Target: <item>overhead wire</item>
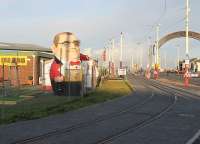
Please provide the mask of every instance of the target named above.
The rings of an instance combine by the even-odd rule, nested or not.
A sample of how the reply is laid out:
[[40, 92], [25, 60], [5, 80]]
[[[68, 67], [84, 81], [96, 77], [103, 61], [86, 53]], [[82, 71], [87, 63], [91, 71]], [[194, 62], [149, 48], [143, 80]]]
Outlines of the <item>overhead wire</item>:
[[142, 39], [142, 41], [145, 41], [148, 36], [154, 31], [152, 31], [156, 26], [156, 24], [157, 26], [165, 15], [167, 11], [167, 2], [168, 1], [164, 0], [164, 8], [161, 14], [156, 21], [152, 24], [150, 29], [149, 30], [144, 36]]
[[157, 20], [153, 25], [154, 26], [158, 25], [162, 19], [165, 15], [167, 10], [167, 4], [166, 0], [164, 0], [164, 9], [160, 16]]
[[[164, 0], [164, 9], [162, 13], [158, 19], [157, 18], [156, 22], [154, 22], [152, 26], [151, 27], [151, 28], [145, 35], [142, 39], [144, 41], [145, 41], [147, 37], [151, 37], [149, 35], [155, 31], [153, 31], [151, 30], [157, 26], [155, 25], [158, 25], [166, 14], [167, 10], [167, 2], [168, 1]], [[164, 31], [165, 32], [171, 28], [176, 27], [174, 26], [178, 26], [176, 25], [184, 21], [185, 17], [180, 19], [179, 19], [173, 23], [168, 26], [165, 26], [164, 29], [162, 27], [162, 33]], [[181, 9], [182, 11], [183, 7], [181, 7], [180, 9], [179, 7], [179, 11]]]
[[178, 26], [176, 25], [184, 21], [185, 18], [182, 18], [173, 23], [168, 26], [164, 29], [162, 30], [165, 32], [170, 29], [176, 26]]

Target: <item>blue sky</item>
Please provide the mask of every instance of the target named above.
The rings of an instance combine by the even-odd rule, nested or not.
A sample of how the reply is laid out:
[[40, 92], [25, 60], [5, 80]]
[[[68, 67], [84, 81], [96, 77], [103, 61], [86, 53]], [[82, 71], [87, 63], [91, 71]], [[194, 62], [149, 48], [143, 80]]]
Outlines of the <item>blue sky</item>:
[[[0, 36], [0, 41], [7, 42], [32, 43], [47, 47], [51, 47], [53, 36], [57, 33], [65, 31], [74, 32], [81, 41], [81, 49], [90, 48], [97, 51], [103, 48], [108, 42], [109, 38], [115, 38], [118, 46], [120, 31], [124, 32], [125, 40], [125, 48], [124, 59], [129, 60], [131, 55], [136, 55], [138, 50], [142, 47], [144, 52], [144, 58], [145, 56], [145, 49], [147, 49], [149, 43], [146, 38], [151, 37], [153, 42], [155, 35], [155, 28], [151, 27], [157, 22], [161, 23], [160, 36], [161, 37], [168, 33], [180, 30], [184, 30], [184, 21], [183, 21], [185, 10], [185, 0], [166, 0], [166, 10], [165, 8], [165, 0], [0, 0], [1, 3], [0, 8], [0, 15], [1, 19], [0, 28], [1, 35]], [[161, 50], [161, 54], [166, 53], [169, 58], [168, 65], [173, 66], [176, 55], [176, 51], [175, 46], [178, 44], [181, 48], [181, 54], [184, 58], [184, 39], [177, 39], [169, 42], [164, 45]], [[190, 0], [191, 11], [190, 16], [190, 29], [197, 32], [200, 32], [199, 8], [200, 4], [200, 0]], [[200, 50], [198, 50], [200, 46], [200, 42], [190, 39], [191, 50], [191, 56], [200, 56]], [[141, 43], [138, 49], [137, 43]], [[159, 16], [162, 16], [160, 20], [158, 22]]]

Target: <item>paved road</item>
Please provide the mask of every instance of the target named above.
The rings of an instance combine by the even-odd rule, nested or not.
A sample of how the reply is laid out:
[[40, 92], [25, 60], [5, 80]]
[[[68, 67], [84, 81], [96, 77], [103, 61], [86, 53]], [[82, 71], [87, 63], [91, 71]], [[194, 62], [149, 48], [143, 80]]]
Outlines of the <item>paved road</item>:
[[0, 126], [0, 143], [4, 144], [15, 143], [60, 144], [97, 144], [101, 143], [132, 144], [185, 144], [200, 128], [200, 99], [196, 96], [191, 97], [191, 94], [185, 92], [170, 88], [154, 81], [147, 81], [142, 78], [129, 75], [129, 81], [132, 82], [135, 88], [134, 92], [128, 96], [85, 108], [80, 110], [36, 120], [15, 123], [10, 125]]

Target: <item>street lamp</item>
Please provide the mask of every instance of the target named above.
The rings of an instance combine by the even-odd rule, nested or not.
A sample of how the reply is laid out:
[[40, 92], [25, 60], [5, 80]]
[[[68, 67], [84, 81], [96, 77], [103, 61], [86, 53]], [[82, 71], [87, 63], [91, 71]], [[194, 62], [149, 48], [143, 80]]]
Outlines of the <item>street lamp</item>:
[[137, 67], [138, 69], [139, 61], [139, 47], [141, 43], [139, 41], [137, 44]]
[[179, 50], [180, 46], [179, 48], [180, 45], [177, 44], [176, 46], [177, 48], [177, 68], [179, 72], [179, 60], [180, 62], [179, 54]]

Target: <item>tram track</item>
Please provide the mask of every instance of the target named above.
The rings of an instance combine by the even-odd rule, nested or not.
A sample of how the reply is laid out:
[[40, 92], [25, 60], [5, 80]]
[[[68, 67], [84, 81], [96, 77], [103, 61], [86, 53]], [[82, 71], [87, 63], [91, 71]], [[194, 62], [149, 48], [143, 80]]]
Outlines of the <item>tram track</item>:
[[173, 87], [162, 83], [158, 81], [154, 80], [150, 80], [146, 82], [154, 86], [155, 87], [162, 87], [160, 86], [165, 87], [160, 89], [163, 89], [168, 90], [174, 92], [174, 93], [182, 95], [182, 97], [186, 98], [191, 97], [189, 98], [200, 99], [200, 96], [196, 94], [192, 93], [182, 89]]
[[[130, 107], [123, 109], [115, 113], [113, 113], [106, 115], [98, 117], [96, 119], [84, 122], [79, 123], [75, 125], [61, 129], [57, 129], [44, 134], [33, 137], [12, 142], [12, 144], [16, 144], [37, 143], [41, 141], [49, 138], [55, 136], [62, 135], [62, 134], [66, 135], [73, 131], [91, 126], [93, 123], [93, 125], [104, 121], [113, 119], [114, 118], [128, 113], [131, 112], [133, 113], [136, 109], [138, 109], [147, 103], [154, 97], [155, 97], [154, 93], [152, 92], [151, 96], [148, 97]], [[149, 125], [155, 121], [159, 119], [167, 112], [176, 104], [177, 98], [174, 94], [175, 93], [170, 93], [172, 96], [168, 97], [171, 99], [169, 104], [166, 106], [160, 111], [155, 114], [150, 116], [150, 118], [142, 120], [136, 123], [135, 123], [131, 126], [121, 130], [121, 131], [112, 135], [107, 136], [102, 139], [94, 143], [97, 144], [101, 144], [108, 143], [119, 137], [120, 137], [131, 132], [133, 132], [141, 128], [143, 128]], [[149, 86], [145, 84], [146, 82], [145, 80], [143, 81], [142, 82], [140, 78], [140, 82], [147, 88], [150, 88], [152, 91], [152, 88], [150, 86], [152, 86], [162, 91], [164, 91], [169, 94], [169, 93], [169, 91], [165, 89], [165, 90], [157, 86], [152, 84]]]
[[[142, 81], [149, 84], [150, 85], [154, 86], [154, 87], [164, 91], [173, 91], [174, 93], [182, 95], [182, 97], [186, 98], [190, 97], [188, 98], [200, 99], [200, 95], [194, 94], [196, 93], [189, 92], [178, 87], [176, 87], [170, 86], [159, 81], [151, 79], [147, 80], [143, 77], [141, 76], [139, 77], [140, 81]], [[137, 78], [132, 75], [131, 77], [134, 78], [132, 77]]]
[[169, 111], [176, 103], [177, 99], [176, 98], [173, 102], [173, 103], [170, 104], [164, 109], [160, 112], [152, 116], [148, 119], [140, 122], [140, 123], [135, 124], [132, 126], [127, 128], [122, 131], [111, 136], [109, 136], [99, 141], [94, 143], [95, 144], [105, 144], [109, 143], [118, 138], [129, 133], [131, 133], [141, 128], [143, 128], [151, 124], [162, 117], [165, 113]]
[[75, 130], [76, 130], [90, 126], [92, 124], [96, 124], [106, 120], [114, 118], [122, 115], [127, 113], [131, 111], [132, 112], [136, 109], [143, 106], [144, 105], [150, 101], [154, 96], [153, 92], [152, 95], [148, 97], [145, 98], [139, 102], [127, 108], [125, 108], [119, 111], [106, 115], [98, 117], [96, 119], [85, 122], [82, 122], [72, 126], [61, 129], [57, 129], [44, 134], [38, 136], [32, 137], [25, 139], [16, 141], [11, 143], [12, 144], [20, 144], [35, 143], [44, 139], [46, 139], [52, 136], [54, 136], [62, 134], [67, 134]]
[[110, 143], [115, 140], [119, 138], [124, 135], [135, 132], [136, 131], [141, 128], [143, 128], [151, 124], [162, 117], [163, 116], [175, 105], [178, 99], [177, 100], [177, 96], [176, 96], [172, 93], [166, 90], [161, 89], [160, 87], [156, 86], [157, 89], [164, 91], [169, 94], [171, 94], [173, 95], [169, 97], [172, 98], [172, 102], [170, 103], [163, 109], [159, 112], [155, 114], [149, 118], [138, 123], [134, 124], [131, 126], [119, 132], [104, 138], [105, 139], [102, 139], [92, 144], [106, 144]]

